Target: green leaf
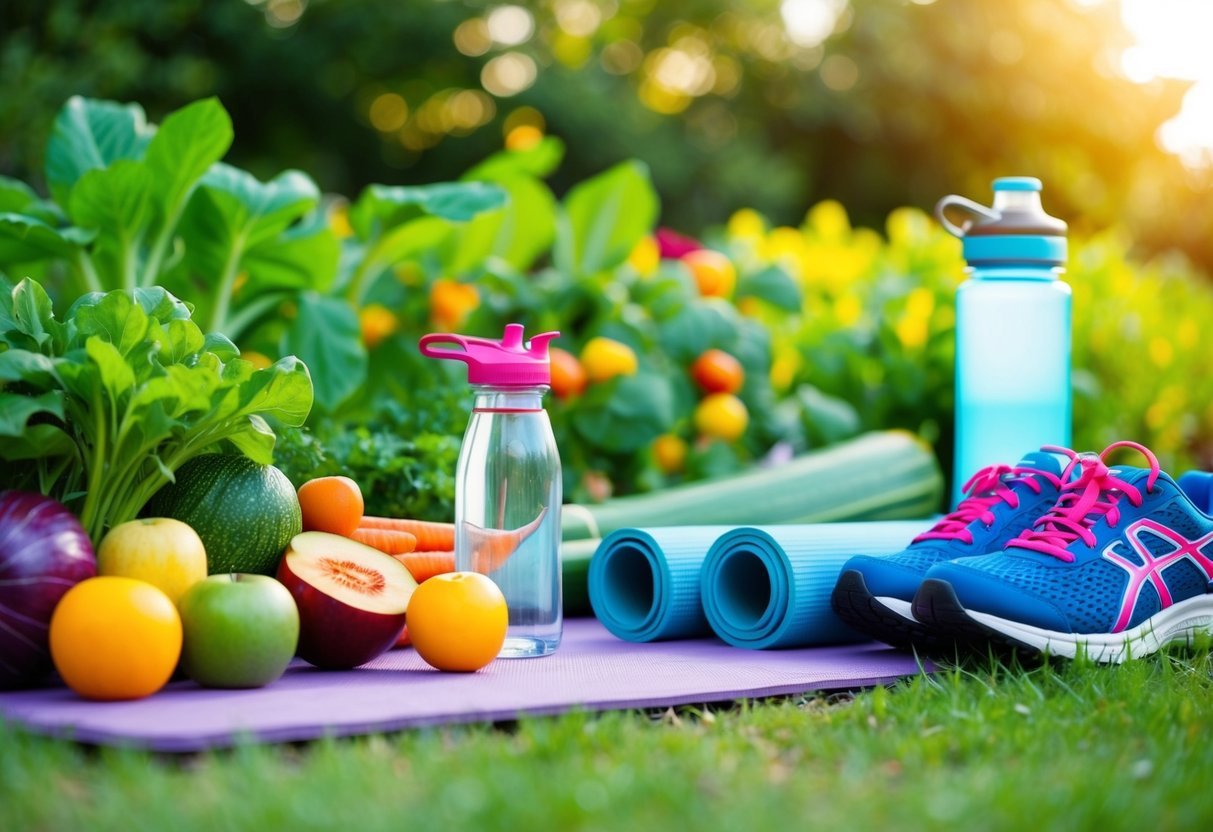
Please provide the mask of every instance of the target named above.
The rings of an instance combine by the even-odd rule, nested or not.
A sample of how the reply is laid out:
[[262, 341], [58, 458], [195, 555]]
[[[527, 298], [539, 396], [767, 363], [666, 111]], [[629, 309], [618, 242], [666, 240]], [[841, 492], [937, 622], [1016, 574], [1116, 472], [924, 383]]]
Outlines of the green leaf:
[[580, 402], [573, 418], [573, 424], [578, 433], [598, 447], [613, 453], [634, 453], [670, 428], [674, 420], [674, 398], [669, 381], [662, 375], [641, 372], [634, 375], [618, 377], [611, 382], [593, 387]]
[[707, 349], [714, 347], [722, 348], [732, 343], [738, 335], [740, 324], [738, 313], [730, 304], [719, 299], [695, 299], [670, 318], [661, 322], [658, 336], [663, 350], [679, 363], [688, 363]]
[[652, 230], [659, 212], [658, 198], [645, 165], [637, 160], [620, 164], [570, 190], [565, 199], [558, 233], [557, 260], [558, 267], [574, 275], [587, 276], [611, 269], [624, 262], [640, 239]]
[[528, 148], [520, 150], [504, 150], [489, 157], [465, 173], [461, 178], [466, 181], [479, 181], [502, 182], [522, 175], [537, 179], [544, 179], [556, 170], [563, 158], [565, 149], [562, 140], [552, 136], [545, 136], [541, 141]]
[[46, 177], [52, 194], [59, 205], [68, 205], [70, 191], [81, 177], [89, 170], [106, 167], [119, 159], [140, 159], [155, 130], [148, 125], [143, 109], [137, 105], [125, 105], [73, 96], [67, 102], [56, 118], [46, 154]]
[[359, 321], [354, 309], [342, 300], [309, 292], [300, 295], [296, 317], [285, 334], [282, 351], [299, 357], [311, 372], [317, 407], [331, 413], [363, 384], [367, 371], [367, 355], [361, 340]]
[[28, 278], [21, 281], [12, 291], [12, 307], [13, 329], [28, 336], [40, 346], [45, 345], [62, 326], [54, 318], [52, 303], [46, 292], [40, 284]]
[[784, 310], [792, 312], [799, 312], [803, 304], [803, 293], [799, 284], [781, 268], [773, 266], [742, 279], [737, 290], [737, 297], [753, 296]]
[[62, 428], [51, 424], [27, 425], [19, 436], [7, 437], [0, 435], [0, 458], [12, 461], [43, 459], [75, 454], [76, 450], [75, 443]]
[[240, 351], [234, 343], [226, 336], [221, 333], [207, 333], [205, 336], [204, 348], [206, 352], [215, 354], [219, 359], [226, 362], [240, 355]]
[[0, 382], [25, 381], [40, 386], [44, 385], [55, 369], [53, 360], [39, 353], [21, 349], [10, 349], [0, 354]]
[[249, 416], [243, 429], [228, 436], [227, 439], [239, 450], [255, 462], [268, 465], [273, 463], [273, 452], [276, 441], [275, 433], [261, 416]]
[[111, 399], [116, 402], [124, 398], [135, 387], [135, 379], [133, 371], [115, 345], [100, 336], [92, 336], [86, 341], [85, 350], [98, 369], [101, 382]]
[[549, 188], [536, 180], [519, 176], [498, 182], [508, 194], [508, 204], [500, 209], [482, 214], [472, 219], [462, 231], [454, 260], [449, 267], [452, 274], [468, 274], [482, 266], [484, 260], [491, 256], [500, 258], [517, 271], [529, 270], [537, 258], [550, 247], [556, 233], [556, 202]]
[[502, 207], [506, 201], [506, 193], [495, 185], [479, 182], [445, 183], [422, 186], [399, 186], [371, 185], [364, 190], [350, 211], [350, 223], [361, 240], [368, 240], [400, 224], [424, 215], [430, 215], [456, 222], [464, 222], [483, 212]]
[[68, 207], [70, 215], [77, 226], [88, 229], [97, 229], [129, 240], [134, 239], [148, 219], [150, 194], [152, 189], [152, 176], [146, 164], [136, 161], [125, 160], [115, 162], [109, 167], [90, 170], [83, 174], [72, 190]]
[[63, 394], [59, 391], [51, 391], [35, 397], [4, 392], [0, 392], [0, 437], [20, 437], [25, 431], [30, 418], [39, 414], [48, 414], [60, 420], [64, 419]]
[[232, 143], [233, 133], [230, 117], [216, 97], [195, 102], [169, 115], [163, 122], [147, 147], [146, 164], [155, 179], [154, 195], [163, 212], [170, 212], [191, 193], [195, 185], [211, 166], [222, 158]]
[[120, 356], [125, 357], [148, 336], [150, 318], [141, 306], [125, 291], [113, 291], [104, 295], [99, 303], [78, 309], [76, 314], [77, 338], [85, 343], [86, 350], [91, 336], [99, 336], [114, 346]]
[[303, 424], [310, 412], [313, 401], [313, 384], [307, 365], [294, 355], [288, 355], [267, 368], [254, 371], [249, 378], [240, 385], [239, 395], [240, 407], [238, 414], [251, 416], [261, 414], [272, 417], [289, 426], [299, 426]]
[[340, 242], [317, 213], [318, 222], [302, 223], [249, 249], [242, 260], [242, 265], [248, 276], [248, 283], [243, 291], [250, 295], [261, 291], [280, 288], [328, 290], [336, 276], [340, 252]]
[[40, 219], [16, 213], [2, 213], [0, 217], [0, 264], [7, 265], [33, 262], [51, 257], [71, 258], [95, 237], [95, 232], [77, 228], [55, 229]]
[[177, 364], [183, 362], [186, 358], [199, 352], [205, 348], [206, 341], [205, 337], [197, 325], [191, 320], [171, 320], [164, 327], [164, 339], [161, 350], [162, 362]]
[[33, 203], [37, 202], [38, 198], [34, 190], [21, 181], [0, 175], [0, 213], [21, 213]]
[[209, 196], [220, 215], [223, 223], [233, 235], [240, 234], [245, 236], [249, 247], [284, 230], [301, 217], [316, 207], [320, 196], [319, 189], [311, 178], [299, 171], [289, 170], [264, 183], [249, 173], [222, 163], [215, 163], [202, 178], [202, 189]]
[[813, 385], [803, 385], [797, 389], [796, 395], [803, 408], [803, 418], [808, 434], [823, 444], [830, 444], [856, 435], [860, 432], [861, 422], [858, 414], [852, 405], [844, 400], [825, 394]]

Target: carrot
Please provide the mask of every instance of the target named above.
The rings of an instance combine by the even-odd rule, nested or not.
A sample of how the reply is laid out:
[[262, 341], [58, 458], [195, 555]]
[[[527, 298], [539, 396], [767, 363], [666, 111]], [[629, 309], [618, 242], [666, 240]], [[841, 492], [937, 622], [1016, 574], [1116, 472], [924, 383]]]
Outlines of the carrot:
[[455, 527], [453, 523], [444, 523], [398, 518], [391, 518], [371, 516], [364, 516], [359, 527], [363, 529], [382, 529], [411, 533], [416, 539], [416, 551], [446, 551], [454, 549]]
[[405, 565], [418, 583], [436, 575], [455, 571], [455, 556], [454, 551], [414, 551], [393, 556]]
[[378, 529], [361, 527], [354, 530], [349, 537], [354, 540], [391, 555], [403, 554], [414, 551], [417, 545], [417, 540], [415, 536], [407, 532], [387, 529]]

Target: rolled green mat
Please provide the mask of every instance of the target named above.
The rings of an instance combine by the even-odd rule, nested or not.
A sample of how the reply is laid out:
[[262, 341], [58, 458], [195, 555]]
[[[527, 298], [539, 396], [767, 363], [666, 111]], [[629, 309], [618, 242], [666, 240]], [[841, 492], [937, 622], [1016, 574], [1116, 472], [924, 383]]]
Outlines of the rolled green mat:
[[590, 602], [594, 613], [607, 630], [623, 640], [641, 642], [703, 636], [711, 633], [700, 600], [700, 568], [711, 545], [729, 527], [713, 526], [687, 526], [643, 529], [620, 529], [604, 538], [590, 562], [588, 581]]
[[562, 574], [563, 612], [566, 617], [591, 616], [592, 612], [588, 592], [588, 576], [590, 561], [601, 541], [597, 539], [580, 540], [561, 542], [560, 553]]
[[900, 551], [931, 522], [922, 520], [734, 528], [720, 536], [707, 552], [700, 573], [700, 590], [704, 613], [713, 631], [730, 645], [753, 649], [777, 648], [846, 643], [868, 638], [847, 627], [831, 609], [830, 597], [844, 561], [856, 554], [885, 555]]
[[623, 497], [592, 505], [570, 504], [562, 507], [562, 539], [603, 538], [620, 528], [645, 528], [702, 524], [705, 520], [727, 526], [817, 523], [850, 520], [886, 520], [927, 517], [940, 509], [943, 481], [938, 464], [928, 445], [906, 431], [875, 432], [804, 454], [780, 465], [753, 468], [734, 475], [673, 487], [651, 493]]

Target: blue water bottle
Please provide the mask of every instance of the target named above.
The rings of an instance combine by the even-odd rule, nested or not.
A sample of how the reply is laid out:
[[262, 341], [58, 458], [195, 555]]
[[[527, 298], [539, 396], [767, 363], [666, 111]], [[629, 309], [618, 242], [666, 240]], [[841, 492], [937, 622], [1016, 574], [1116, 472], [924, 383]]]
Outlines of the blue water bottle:
[[[976, 471], [989, 464], [1011, 463], [1044, 444], [1069, 446], [1071, 435], [1071, 289], [1060, 279], [1067, 256], [1066, 223], [1045, 213], [1040, 200], [1041, 181], [1030, 177], [1005, 177], [993, 181], [994, 202], [990, 208], [960, 196], [946, 196], [936, 205], [936, 215], [947, 231], [962, 239], [968, 278], [958, 289], [956, 303], [955, 438], [952, 505], [961, 499], [960, 487]], [[948, 214], [961, 219], [958, 226]]]

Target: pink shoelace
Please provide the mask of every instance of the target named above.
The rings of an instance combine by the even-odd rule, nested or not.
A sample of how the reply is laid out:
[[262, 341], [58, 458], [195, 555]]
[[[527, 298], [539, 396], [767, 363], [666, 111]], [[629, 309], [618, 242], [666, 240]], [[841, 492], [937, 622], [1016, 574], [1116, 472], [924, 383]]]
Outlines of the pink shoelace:
[[1001, 501], [1007, 503], [1014, 509], [1019, 507], [1020, 496], [1010, 488], [1010, 483], [1016, 481], [1024, 483], [1036, 493], [1040, 494], [1042, 486], [1036, 477], [1044, 477], [1059, 488], [1062, 480], [1053, 474], [1033, 468], [1000, 464], [981, 469], [964, 484], [962, 491], [969, 495], [955, 509], [929, 530], [920, 534], [913, 539], [915, 543], [927, 540], [960, 540], [968, 545], [973, 542], [972, 534], [967, 527], [973, 520], [980, 520], [988, 526], [994, 523], [996, 519], [991, 509]]
[[[1113, 528], [1120, 520], [1119, 500], [1123, 498], [1136, 508], [1144, 501], [1140, 490], [1116, 476], [1106, 463], [1107, 454], [1118, 448], [1129, 448], [1139, 451], [1149, 461], [1151, 470], [1146, 482], [1146, 493], [1151, 491], [1160, 472], [1158, 461], [1148, 448], [1132, 441], [1120, 441], [1111, 444], [1099, 454], [1075, 455], [1061, 478], [1066, 481], [1058, 499], [1051, 509], [1035, 521], [1033, 527], [1007, 543], [1007, 547], [1027, 549], [1049, 555], [1068, 563], [1076, 560], [1067, 548], [1078, 539], [1089, 548], [1095, 545], [1095, 536], [1091, 528], [1102, 518]], [[1081, 465], [1081, 474], [1073, 479], [1068, 479], [1075, 465]]]

